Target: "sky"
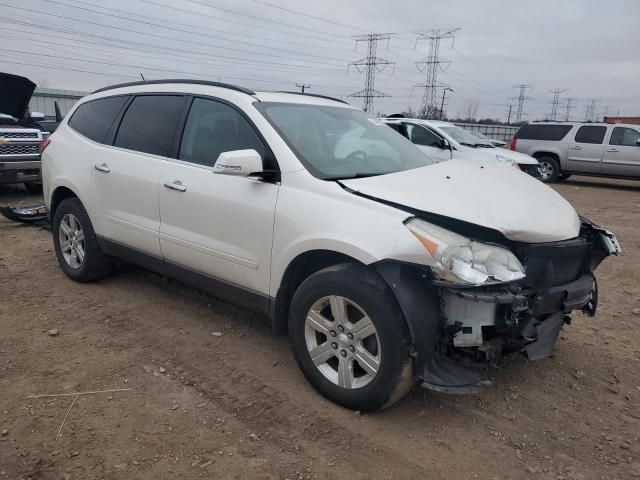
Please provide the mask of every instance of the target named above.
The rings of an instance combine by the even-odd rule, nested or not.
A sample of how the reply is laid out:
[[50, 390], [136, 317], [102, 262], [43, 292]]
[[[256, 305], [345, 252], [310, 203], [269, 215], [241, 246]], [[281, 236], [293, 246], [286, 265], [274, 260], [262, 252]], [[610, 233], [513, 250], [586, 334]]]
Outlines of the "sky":
[[475, 104], [478, 117], [505, 120], [511, 103], [513, 116], [517, 108], [517, 84], [528, 84], [523, 120], [543, 119], [551, 109], [552, 89], [561, 89], [558, 119], [564, 119], [566, 98], [573, 98], [570, 119], [583, 121], [588, 103], [596, 99], [595, 114], [640, 116], [640, 0], [489, 1], [421, 0], [183, 0], [0, 0], [0, 71], [27, 76], [42, 87], [88, 91], [108, 85], [141, 79], [180, 78], [212, 79], [260, 90], [297, 90], [301, 84], [310, 85], [308, 92], [339, 97], [362, 107], [362, 99], [348, 96], [364, 88], [365, 75], [349, 64], [366, 56], [366, 50], [353, 37], [369, 33], [390, 33], [390, 40], [377, 44], [377, 56], [392, 63], [376, 72], [375, 89], [390, 96], [373, 100], [375, 112], [388, 114], [420, 108], [423, 91], [418, 86], [426, 77], [414, 64], [428, 55], [428, 41], [415, 42], [420, 31], [458, 28], [453, 39], [441, 40], [440, 55], [444, 61], [438, 71], [438, 83], [449, 87], [444, 111], [451, 117], [463, 116]]

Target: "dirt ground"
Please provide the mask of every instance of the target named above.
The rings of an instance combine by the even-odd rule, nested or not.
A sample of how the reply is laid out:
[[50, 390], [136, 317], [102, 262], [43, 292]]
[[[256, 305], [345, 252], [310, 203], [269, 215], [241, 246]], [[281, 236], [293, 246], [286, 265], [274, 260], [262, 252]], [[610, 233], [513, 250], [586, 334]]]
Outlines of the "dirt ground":
[[[602, 296], [596, 320], [577, 314], [561, 336], [553, 358], [531, 364], [518, 355], [494, 375], [494, 383], [477, 396], [446, 396], [415, 388], [407, 398], [386, 411], [366, 416], [335, 406], [314, 392], [296, 367], [286, 338], [272, 337], [266, 321], [251, 313], [128, 264], [119, 266], [113, 276], [98, 284], [80, 285], [66, 278], [56, 263], [49, 231], [0, 219], [0, 479], [292, 479], [628, 479], [640, 475], [640, 183], [580, 178], [555, 187], [584, 215], [616, 232], [625, 251], [622, 257], [608, 259], [597, 272]], [[17, 188], [0, 187], [0, 205], [30, 204], [38, 199]], [[32, 395], [111, 390], [129, 390], [81, 395], [70, 409], [74, 396], [28, 398]]]

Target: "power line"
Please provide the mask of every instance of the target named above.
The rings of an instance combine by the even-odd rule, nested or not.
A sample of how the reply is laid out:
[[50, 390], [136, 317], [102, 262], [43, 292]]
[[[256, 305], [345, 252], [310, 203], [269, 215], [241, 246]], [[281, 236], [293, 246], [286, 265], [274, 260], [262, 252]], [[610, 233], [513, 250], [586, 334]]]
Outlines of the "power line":
[[439, 109], [437, 104], [436, 91], [439, 88], [444, 88], [448, 86], [444, 85], [439, 85], [437, 81], [438, 69], [442, 69], [441, 65], [451, 63], [439, 57], [440, 41], [443, 39], [455, 39], [454, 33], [460, 29], [458, 28], [444, 30], [435, 29], [424, 32], [417, 32], [416, 46], [421, 40], [429, 40], [429, 49], [428, 58], [414, 62], [419, 71], [426, 72], [425, 84], [415, 85], [424, 89], [423, 97], [419, 115], [423, 118], [430, 118], [437, 117]]
[[547, 114], [547, 119], [552, 121], [556, 121], [557, 117], [559, 102], [560, 95], [567, 92], [567, 89], [553, 89], [548, 92], [553, 93], [553, 100], [549, 103], [551, 103], [551, 112]]
[[[161, 7], [168, 9], [174, 12], [177, 11], [201, 17], [210, 18], [218, 21], [222, 21], [239, 25], [281, 33], [287, 35], [291, 35], [318, 40], [326, 42], [332, 42], [338, 45], [339, 41], [334, 40], [301, 33], [288, 32], [270, 27], [253, 24], [227, 18], [222, 18], [218, 15], [213, 15], [202, 12], [196, 12], [178, 7], [177, 6], [167, 5], [150, 0], [136, 0], [144, 3]], [[346, 41], [348, 38], [342, 38], [340, 39]]]
[[[4, 17], [0, 17], [0, 20], [11, 23], [42, 29], [46, 31], [50, 30], [73, 34], [93, 38], [100, 38], [121, 43], [124, 45], [141, 45], [157, 49], [189, 53], [193, 53], [193, 50], [188, 50], [165, 46], [161, 46], [125, 40], [121, 40], [87, 33], [78, 31], [70, 30], [49, 25], [44, 25], [31, 23], [11, 18]], [[296, 64], [254, 59], [250, 61], [257, 64], [279, 65], [300, 68], [311, 68], [316, 69], [319, 67], [311, 67], [307, 65]], [[200, 52], [196, 52], [204, 56], [236, 60], [247, 61], [246, 59], [224, 55]], [[218, 47], [209, 44], [197, 42], [186, 42], [190, 43], [194, 43], [201, 46], [219, 48], [230, 50], [235, 50], [225, 47]], [[156, 35], [124, 29], [117, 27], [109, 27], [118, 30], [123, 30], [158, 37]], [[172, 40], [178, 40], [171, 37], [159, 36], [161, 38]], [[323, 65], [332, 66], [333, 64], [318, 63], [317, 65]], [[282, 56], [275, 56], [278, 58], [289, 58]], [[249, 52], [247, 53], [259, 54], [259, 52]], [[297, 62], [302, 60], [293, 59]], [[248, 52], [241, 50], [237, 50], [243, 52]], [[338, 70], [335, 71], [343, 71], [342, 69]]]
[[[202, 27], [188, 23], [183, 22], [179, 22], [173, 19], [169, 20], [140, 14], [126, 10], [106, 7], [81, 0], [67, 0], [73, 3], [77, 3], [109, 11], [122, 13], [128, 15], [146, 19], [160, 21], [174, 25], [178, 25], [205, 30], [209, 32], [213, 31], [219, 33], [245, 38], [251, 38], [260, 40], [260, 45], [264, 47], [265, 36], [252, 35], [245, 31], [238, 33], [238, 30], [234, 31], [223, 30], [217, 29], [213, 30], [209, 27]], [[172, 9], [170, 10], [185, 12], [199, 17], [212, 18], [218, 21], [222, 21], [234, 23], [238, 23], [218, 16], [208, 15], [201, 12], [194, 12], [189, 10], [176, 7], [172, 7], [148, 0], [137, 0], [149, 4]], [[349, 52], [352, 50], [347, 48], [329, 47], [327, 45], [295, 43], [297, 46], [315, 48], [330, 48], [337, 51]], [[286, 35], [291, 35], [298, 36], [301, 34], [273, 29], [269, 27], [257, 27], [263, 28], [272, 32], [277, 32]], [[275, 42], [291, 44], [291, 40], [280, 40], [269, 37], [268, 42]], [[315, 37], [309, 37], [325, 42], [333, 42], [336, 46], [338, 43], [332, 40]], [[239, 22], [242, 25], [256, 28], [255, 25]], [[82, 8], [74, 5], [73, 8]], [[99, 14], [104, 12], [95, 12]], [[308, 37], [306, 35], [301, 36]], [[131, 19], [126, 19], [132, 21]]]
[[[241, 49], [225, 46], [224, 47], [208, 43], [198, 42], [191, 40], [146, 32], [121, 27], [117, 27], [110, 25], [47, 12], [23, 8], [0, 3], [1, 6], [43, 15], [70, 20], [91, 25], [104, 27], [116, 30], [129, 32], [161, 39], [203, 46], [210, 48], [217, 48], [232, 51], [257, 55], [264, 55], [277, 58], [290, 58], [282, 55], [276, 55], [272, 53], [265, 53]], [[314, 57], [332, 60], [343, 61], [340, 59], [297, 52], [299, 54]], [[177, 31], [181, 30], [147, 22], [143, 22], [138, 20], [129, 19], [127, 20], [159, 26], [163, 28], [169, 28]], [[115, 15], [102, 12], [96, 12], [104, 15], [115, 16]], [[49, 2], [63, 4], [54, 0], [43, 0]], [[277, 48], [271, 48], [271, 50], [282, 51], [287, 51]], [[329, 64], [326, 63], [323, 65], [336, 66], [335, 64]], [[221, 38], [229, 42], [230, 39]], [[187, 31], [182, 33], [194, 33]], [[263, 46], [260, 48], [268, 48]]]
[[267, 19], [263, 17], [246, 13], [231, 9], [222, 7], [208, 3], [204, 3], [196, 0], [185, 0], [187, 2], [230, 13], [259, 20], [265, 22], [281, 25], [306, 31], [308, 31], [336, 38], [344, 39], [345, 37], [336, 34], [328, 33], [323, 31], [311, 29], [307, 27], [303, 27], [275, 20]]
[[393, 34], [387, 33], [382, 33], [378, 34], [372, 33], [354, 37], [356, 41], [356, 48], [359, 42], [367, 42], [367, 56], [348, 65], [353, 66], [361, 73], [365, 71], [365, 88], [349, 95], [351, 97], [364, 98], [363, 111], [373, 113], [373, 98], [388, 97], [389, 95], [383, 93], [375, 90], [375, 78], [376, 72], [381, 72], [387, 65], [395, 65], [395, 62], [376, 57], [377, 45], [379, 41], [387, 41], [388, 44]]
[[357, 30], [364, 32], [370, 32], [369, 30], [349, 25], [332, 20], [327, 19], [298, 11], [270, 3], [263, 0], [251, 0], [256, 3], [257, 3], [274, 8], [294, 14], [321, 21], [334, 25], [345, 27], [350, 29]]
[[519, 89], [519, 95], [516, 97], [512, 97], [512, 99], [517, 100], [517, 107], [515, 115], [515, 122], [519, 124], [522, 120], [522, 116], [527, 114], [524, 111], [524, 106], [526, 102], [532, 99], [532, 97], [526, 95], [527, 89], [531, 89], [533, 85], [527, 84], [519, 84], [517, 85], [513, 85], [513, 88]]
[[[96, 10], [66, 3], [58, 0], [41, 0], [52, 4], [66, 6], [78, 10], [85, 11], [141, 24], [160, 28], [181, 33], [185, 33], [215, 40], [232, 41], [237, 44], [283, 52], [289, 54], [312, 57], [343, 62], [341, 58], [330, 57], [275, 47], [266, 46], [263, 42], [259, 44], [238, 40], [234, 40], [216, 35], [208, 34], [159, 24], [154, 22], [129, 18], [111, 13], [103, 12]], [[91, 23], [112, 28], [116, 28], [111, 26], [87, 21], [70, 17], [61, 17], [86, 23]], [[262, 53], [248, 50], [224, 47], [226, 49], [243, 52], [264, 55]], [[134, 31], [144, 35], [150, 35], [172, 40], [177, 40], [171, 37], [154, 35], [143, 32]], [[130, 15], [129, 12], [113, 8], [97, 7]], [[223, 48], [216, 45], [208, 44], [206, 45], [216, 48]], [[285, 57], [268, 54], [264, 54], [270, 56], [285, 58]], [[75, 2], [86, 3], [79, 0], [70, 0]], [[151, 17], [138, 15], [148, 19], [154, 19]], [[60, 16], [45, 12], [47, 15]], [[177, 39], [180, 41], [187, 41], [182, 39]], [[168, 24], [173, 22], [166, 21]], [[130, 30], [122, 29], [126, 31], [133, 31]]]

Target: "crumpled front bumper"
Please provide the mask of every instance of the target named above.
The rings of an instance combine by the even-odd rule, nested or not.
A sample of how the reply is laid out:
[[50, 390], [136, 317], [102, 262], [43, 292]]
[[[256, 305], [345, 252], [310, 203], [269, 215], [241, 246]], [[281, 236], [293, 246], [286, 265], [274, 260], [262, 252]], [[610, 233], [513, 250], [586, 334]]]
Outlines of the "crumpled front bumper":
[[[527, 269], [527, 277], [520, 281], [488, 287], [465, 287], [438, 281], [428, 268], [394, 262], [380, 262], [376, 267], [393, 290], [405, 316], [412, 336], [415, 371], [424, 388], [449, 393], [475, 393], [488, 382], [487, 367], [495, 363], [502, 355], [513, 352], [522, 352], [532, 361], [550, 356], [563, 325], [571, 321], [569, 314], [579, 309], [589, 316], [595, 315], [598, 299], [598, 286], [593, 272], [605, 257], [622, 252], [615, 235], [583, 219], [580, 239], [543, 245], [521, 245], [518, 253]], [[574, 263], [566, 261], [574, 256]]]

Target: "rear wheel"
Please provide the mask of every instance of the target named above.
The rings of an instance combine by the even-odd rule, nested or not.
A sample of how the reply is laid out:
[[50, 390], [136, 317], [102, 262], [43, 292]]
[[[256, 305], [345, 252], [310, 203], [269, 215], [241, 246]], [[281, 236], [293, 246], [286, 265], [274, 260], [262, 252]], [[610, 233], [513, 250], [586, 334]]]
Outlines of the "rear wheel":
[[560, 168], [558, 162], [555, 158], [546, 156], [544, 157], [538, 157], [539, 164], [540, 178], [544, 183], [549, 183], [557, 181], [560, 174]]
[[111, 270], [111, 259], [100, 250], [94, 230], [88, 215], [79, 199], [74, 197], [63, 200], [55, 211], [52, 227], [54, 245], [58, 262], [68, 277], [79, 282], [89, 282], [101, 279], [108, 275]]
[[305, 376], [314, 388], [332, 401], [348, 408], [364, 411], [372, 411], [388, 406], [403, 396], [413, 386], [412, 364], [409, 354], [409, 338], [405, 322], [395, 298], [384, 281], [364, 267], [356, 264], [342, 264], [319, 271], [304, 281], [294, 295], [291, 305], [289, 327], [295, 358]]

